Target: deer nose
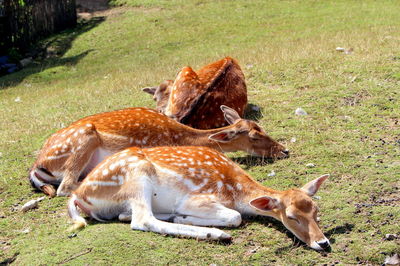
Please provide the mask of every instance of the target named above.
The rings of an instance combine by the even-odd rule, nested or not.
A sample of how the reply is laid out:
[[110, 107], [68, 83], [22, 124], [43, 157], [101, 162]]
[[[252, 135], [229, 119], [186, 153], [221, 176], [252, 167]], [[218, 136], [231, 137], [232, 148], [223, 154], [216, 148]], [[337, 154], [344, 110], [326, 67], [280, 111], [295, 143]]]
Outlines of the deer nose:
[[330, 243], [328, 239], [324, 239], [324, 240], [316, 242], [322, 249], [326, 249], [330, 247]]
[[286, 149], [286, 150], [281, 151], [285, 154], [285, 155], [289, 157], [289, 155], [290, 151]]

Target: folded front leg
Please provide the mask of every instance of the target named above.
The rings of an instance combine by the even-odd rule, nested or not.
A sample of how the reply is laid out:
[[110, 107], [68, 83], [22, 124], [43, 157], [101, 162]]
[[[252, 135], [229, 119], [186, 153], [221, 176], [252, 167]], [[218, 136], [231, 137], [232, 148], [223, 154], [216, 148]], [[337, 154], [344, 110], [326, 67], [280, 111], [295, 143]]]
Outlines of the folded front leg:
[[196, 194], [189, 198], [178, 207], [176, 211], [178, 214], [173, 220], [175, 223], [188, 224], [203, 226], [213, 226], [232, 227], [236, 227], [240, 225], [242, 220], [241, 215], [238, 211], [228, 208], [216, 201], [212, 195]]
[[131, 199], [130, 201], [132, 212], [131, 228], [137, 230], [150, 231], [162, 234], [191, 237], [198, 239], [227, 240], [231, 239], [230, 235], [216, 228], [210, 228], [180, 224], [171, 223], [159, 220], [153, 214], [151, 207], [152, 190], [150, 182], [146, 182], [137, 195], [142, 195]]

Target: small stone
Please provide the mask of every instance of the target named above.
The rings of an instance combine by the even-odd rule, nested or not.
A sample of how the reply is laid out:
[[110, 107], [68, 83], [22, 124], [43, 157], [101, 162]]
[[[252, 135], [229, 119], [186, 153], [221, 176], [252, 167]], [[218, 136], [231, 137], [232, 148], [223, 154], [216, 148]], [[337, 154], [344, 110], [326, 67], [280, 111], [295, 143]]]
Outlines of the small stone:
[[21, 232], [25, 234], [29, 233], [31, 230], [30, 228], [27, 228], [21, 231]]
[[260, 107], [255, 105], [254, 105], [251, 107], [252, 111], [259, 112], [260, 111]]
[[21, 102], [21, 99], [18, 95], [17, 99], [16, 97], [14, 101], [17, 102]]
[[295, 114], [301, 116], [305, 116], [309, 114], [303, 109], [299, 107], [299, 109], [298, 107], [295, 111]]
[[73, 234], [68, 235], [68, 238], [73, 238], [77, 236], [77, 234], [75, 233], [71, 233]]
[[306, 166], [307, 167], [311, 168], [315, 167], [315, 164], [311, 163], [307, 163]]
[[347, 55], [354, 53], [353, 52], [353, 48], [348, 48], [350, 49], [347, 49], [343, 52]]
[[386, 234], [385, 236], [385, 240], [389, 240], [388, 241], [394, 240], [398, 238], [398, 235], [396, 234]]
[[[388, 166], [391, 167], [399, 167], [400, 165], [400, 161], [396, 161], [392, 163]], [[1, 154], [0, 152], [0, 156], [1, 158]]]
[[270, 170], [272, 171], [266, 176], [272, 177], [276, 175], [275, 171], [274, 170]]
[[27, 57], [29, 58], [25, 58], [21, 60], [20, 61], [21, 66], [24, 67], [28, 65], [32, 62], [32, 57]]
[[354, 49], [352, 48], [347, 48], [349, 49], [341, 47], [336, 47], [336, 51], [341, 52], [347, 55], [352, 54], [352, 53]]
[[292, 137], [290, 141], [291, 143], [295, 143], [297, 141], [296, 137]]
[[345, 121], [347, 121], [351, 120], [351, 117], [346, 115], [342, 116], [339, 116], [339, 118]]
[[253, 64], [246, 64], [246, 68], [249, 69], [253, 68]]
[[385, 258], [384, 265], [399, 265], [400, 263], [400, 258], [398, 254], [397, 253], [391, 256], [388, 256]]

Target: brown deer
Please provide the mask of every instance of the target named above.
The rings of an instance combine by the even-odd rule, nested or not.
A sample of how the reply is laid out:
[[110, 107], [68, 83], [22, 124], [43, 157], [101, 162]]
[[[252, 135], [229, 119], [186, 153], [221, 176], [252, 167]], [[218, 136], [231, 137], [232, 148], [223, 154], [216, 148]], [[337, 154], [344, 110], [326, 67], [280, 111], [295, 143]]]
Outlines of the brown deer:
[[242, 118], [247, 104], [247, 91], [244, 76], [237, 61], [227, 56], [226, 58], [205, 66], [196, 73], [191, 67], [184, 67], [178, 74], [175, 81], [167, 80], [162, 83], [157, 87], [147, 87], [142, 90], [152, 95], [157, 105], [157, 110], [182, 123], [195, 128], [204, 129], [208, 129], [222, 127], [227, 125], [222, 113], [216, 112], [220, 105], [226, 105], [237, 111]]
[[29, 175], [32, 185], [51, 196], [55, 195], [54, 185], [60, 184], [57, 191], [57, 195], [64, 196], [68, 194], [79, 185], [79, 180], [83, 178], [99, 163], [106, 157], [131, 146], [145, 147], [164, 146], [168, 145], [177, 146], [189, 145], [206, 146], [225, 152], [242, 150], [256, 156], [260, 156], [276, 158], [284, 158], [288, 156], [288, 152], [285, 147], [266, 135], [262, 128], [254, 122], [240, 118], [237, 112], [227, 106], [221, 106], [221, 110], [230, 125], [219, 129], [205, 130], [194, 129], [179, 123], [172, 119], [154, 110], [147, 108], [132, 108], [97, 114], [79, 120], [53, 134], [45, 143], [38, 157], [31, 170]]
[[131, 229], [149, 231], [165, 234], [184, 236], [201, 239], [224, 240], [231, 239], [230, 235], [218, 229], [203, 227], [208, 226], [237, 227], [241, 225], [241, 214], [269, 216], [281, 221], [291, 232], [313, 249], [321, 250], [329, 247], [330, 243], [318, 226], [318, 208], [311, 198], [329, 175], [324, 175], [308, 183], [300, 189], [291, 189], [284, 191], [273, 190], [258, 183], [236, 164], [218, 151], [205, 147], [188, 146], [184, 147], [159, 147], [143, 149], [132, 147], [109, 157], [94, 169], [73, 193], [68, 205], [69, 214], [74, 223], [73, 230], [86, 226], [86, 220], [78, 213], [77, 206], [88, 215], [99, 221], [117, 218], [123, 221], [131, 221]]

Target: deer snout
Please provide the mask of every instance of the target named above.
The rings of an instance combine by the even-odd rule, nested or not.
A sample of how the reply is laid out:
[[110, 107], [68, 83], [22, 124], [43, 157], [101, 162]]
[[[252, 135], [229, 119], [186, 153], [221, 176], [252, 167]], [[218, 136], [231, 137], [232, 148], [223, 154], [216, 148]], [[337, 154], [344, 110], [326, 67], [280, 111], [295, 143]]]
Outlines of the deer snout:
[[284, 155], [283, 156], [282, 158], [286, 158], [290, 157], [290, 151], [287, 149], [284, 150], [280, 152]]
[[318, 241], [314, 241], [311, 245], [311, 249], [312, 248], [316, 250], [325, 250], [329, 248], [330, 246], [330, 241], [326, 238], [323, 239]]

